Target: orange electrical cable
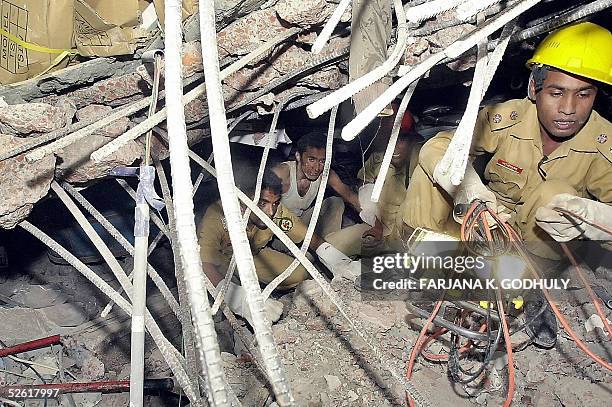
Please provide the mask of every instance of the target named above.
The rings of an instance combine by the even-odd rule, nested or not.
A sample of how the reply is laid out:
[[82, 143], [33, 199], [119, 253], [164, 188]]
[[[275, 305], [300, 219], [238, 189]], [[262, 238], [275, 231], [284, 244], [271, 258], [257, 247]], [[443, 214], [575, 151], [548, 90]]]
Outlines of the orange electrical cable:
[[[438, 312], [443, 302], [442, 300], [438, 300], [430, 316], [425, 323], [422, 328], [417, 338], [417, 340], [411, 352], [406, 374], [406, 378], [410, 380], [412, 376], [412, 371], [414, 367], [414, 364], [419, 353], [427, 331], [432, 323]], [[415, 407], [414, 401], [406, 393], [406, 399], [410, 406], [411, 407]]]
[[552, 209], [555, 210], [565, 215], [569, 216], [574, 217], [585, 223], [589, 224], [591, 226], [606, 232], [612, 236], [612, 229], [604, 225], [589, 220], [580, 215], [576, 214], [577, 213], [562, 208], [556, 207]]
[[[589, 349], [579, 337], [574, 332], [561, 312], [553, 301], [547, 289], [542, 289], [543, 293], [545, 297], [562, 326], [579, 348], [600, 365], [605, 368], [612, 371], [612, 364], [604, 360]], [[531, 262], [529, 255], [519, 243], [520, 242], [520, 238], [516, 232], [511, 227], [504, 223], [504, 227], [506, 227], [510, 233], [510, 236], [516, 249], [526, 261], [529, 266], [529, 268], [536, 278], [540, 278], [540, 277], [534, 266]]]
[[604, 325], [608, 333], [608, 338], [612, 340], [612, 328], [608, 322], [607, 318], [601, 307], [599, 298], [596, 296], [587, 280], [584, 275], [581, 268], [573, 255], [565, 243], [561, 243], [561, 247], [570, 260], [576, 271], [576, 273], [586, 289], [589, 296], [595, 307], [597, 314], [601, 318]]
[[505, 345], [508, 358], [508, 374], [509, 378], [507, 395], [503, 405], [503, 407], [509, 407], [512, 403], [513, 396], [515, 391], [515, 374], [513, 362], [513, 354], [509, 331], [505, 315], [501, 293], [501, 290], [498, 290], [498, 297], [497, 302], [501, 328], [503, 331]]

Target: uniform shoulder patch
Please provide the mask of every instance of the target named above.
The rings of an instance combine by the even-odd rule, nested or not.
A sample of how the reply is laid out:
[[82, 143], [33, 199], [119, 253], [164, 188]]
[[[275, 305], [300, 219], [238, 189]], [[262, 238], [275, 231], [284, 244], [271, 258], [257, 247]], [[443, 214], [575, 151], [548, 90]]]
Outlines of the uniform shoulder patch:
[[487, 112], [487, 119], [492, 130], [498, 130], [509, 127], [521, 122], [525, 112], [528, 107], [526, 100], [508, 100], [510, 101], [489, 106]]
[[595, 138], [598, 151], [609, 161], [612, 163], [612, 141], [607, 133], [599, 133]]
[[289, 231], [293, 228], [294, 224], [292, 219], [288, 217], [279, 217], [281, 218], [276, 218], [276, 222], [281, 230], [284, 232], [288, 232]]

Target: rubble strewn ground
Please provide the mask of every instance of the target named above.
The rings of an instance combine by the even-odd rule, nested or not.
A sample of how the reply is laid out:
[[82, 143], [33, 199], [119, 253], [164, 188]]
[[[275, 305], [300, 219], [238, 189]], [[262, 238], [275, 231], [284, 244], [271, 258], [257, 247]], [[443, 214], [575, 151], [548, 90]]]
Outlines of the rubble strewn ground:
[[[403, 390], [386, 369], [393, 369], [403, 375], [409, 355], [423, 320], [410, 313], [402, 301], [363, 301], [360, 294], [349, 280], [337, 279], [332, 282], [333, 291], [346, 303], [349, 317], [360, 321], [369, 337], [392, 362], [381, 369], [367, 346], [314, 280], [308, 280], [293, 291], [275, 294], [285, 305], [283, 317], [273, 327], [273, 333], [299, 406], [388, 406], [403, 405]], [[36, 371], [47, 380], [59, 374], [60, 361], [66, 381], [120, 380], [129, 376], [129, 355], [130, 319], [117, 308], [104, 320], [98, 316], [107, 302], [103, 295], [71, 266], [53, 264], [45, 251], [41, 251], [18, 270], [7, 274], [0, 286], [0, 297], [24, 305], [20, 307], [4, 304], [0, 309], [0, 320], [4, 321], [0, 339], [8, 345], [56, 334], [62, 335], [63, 345], [20, 354], [18, 358], [36, 363]], [[582, 353], [561, 329], [558, 344], [553, 350], [543, 350], [530, 346], [514, 354], [517, 389], [513, 406], [536, 406], [605, 405], [612, 390], [612, 377]], [[483, 387], [465, 389], [448, 381], [446, 364], [435, 364], [419, 359], [412, 381], [433, 406], [500, 406], [505, 396], [506, 362], [503, 351], [498, 353]], [[245, 406], [265, 406], [272, 402], [263, 377], [254, 366], [244, 345], [234, 336], [227, 320], [218, 314], [216, 325], [228, 381]], [[601, 328], [596, 327], [587, 332], [586, 320], [595, 312], [584, 292], [576, 285], [570, 302], [560, 304], [577, 334], [586, 339], [589, 346], [606, 359], [612, 351]], [[154, 287], [149, 287], [149, 308], [172, 343], [181, 349], [180, 324]], [[15, 360], [3, 357], [0, 368], [0, 378], [8, 383], [27, 383], [40, 382], [33, 371]], [[171, 377], [171, 372], [153, 343], [146, 339], [146, 378]], [[128, 394], [95, 394], [74, 395], [77, 406], [125, 406]], [[164, 245], [152, 256], [156, 267], [173, 291], [171, 251]], [[118, 285], [104, 264], [90, 266], [114, 287]], [[605, 285], [608, 271], [602, 268], [593, 277], [594, 284]], [[151, 406], [178, 405], [153, 396], [148, 402]], [[441, 351], [442, 345], [435, 343], [432, 351]], [[122, 264], [129, 271], [131, 263], [123, 259]], [[512, 337], [519, 343], [526, 335]], [[48, 406], [58, 405], [49, 400]]]

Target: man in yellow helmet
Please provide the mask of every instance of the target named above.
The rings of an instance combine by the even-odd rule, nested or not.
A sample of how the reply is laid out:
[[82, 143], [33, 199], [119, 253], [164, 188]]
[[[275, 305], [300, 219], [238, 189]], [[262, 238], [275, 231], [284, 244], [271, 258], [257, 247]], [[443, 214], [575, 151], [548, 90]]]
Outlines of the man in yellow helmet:
[[[612, 229], [612, 125], [592, 109], [599, 86], [612, 83], [612, 33], [596, 24], [585, 22], [568, 26], [551, 33], [539, 46], [527, 64], [531, 71], [527, 99], [509, 101], [482, 109], [475, 125], [471, 156], [492, 155], [484, 171], [484, 182], [469, 163], [462, 184], [457, 188], [450, 188], [437, 167], [453, 135], [448, 132], [440, 133], [426, 143], [421, 150], [418, 167], [409, 186], [404, 204], [403, 221], [409, 228], [424, 227], [441, 233], [456, 230], [452, 214], [453, 207], [469, 204], [475, 200], [484, 201], [499, 211], [520, 234], [530, 251], [539, 257], [556, 260], [561, 258], [558, 243], [576, 239], [600, 240], [609, 245], [612, 236], [592, 225], [593, 221]], [[555, 317], [533, 330], [545, 333], [539, 345], [553, 347], [556, 330]], [[557, 208], [571, 211], [581, 217], [563, 215]]]

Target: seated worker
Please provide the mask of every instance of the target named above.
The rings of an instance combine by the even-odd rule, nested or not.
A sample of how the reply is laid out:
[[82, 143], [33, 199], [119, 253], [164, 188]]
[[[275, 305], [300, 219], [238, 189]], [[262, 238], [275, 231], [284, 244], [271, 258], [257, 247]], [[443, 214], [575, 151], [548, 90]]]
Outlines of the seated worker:
[[[486, 107], [480, 112], [474, 131], [471, 154], [475, 156], [487, 153], [492, 155], [484, 171], [485, 186], [471, 164], [468, 164], [463, 182], [456, 189], [438, 169], [438, 165], [452, 137], [452, 133], [442, 132], [426, 143], [421, 150], [418, 167], [409, 186], [402, 220], [411, 228], [423, 227], [444, 233], [452, 219], [452, 205], [469, 204], [475, 200], [484, 201], [510, 218], [509, 222], [520, 234], [528, 249], [540, 258], [559, 261], [561, 250], [557, 243], [574, 239], [611, 240], [612, 236], [588, 224], [592, 221], [612, 227], [612, 125], [592, 109], [600, 83], [612, 84], [612, 34], [607, 30], [589, 21], [564, 27], [552, 33], [540, 44], [527, 64], [531, 71], [527, 98]], [[555, 345], [556, 321], [551, 311], [543, 314], [549, 322], [528, 324], [530, 335], [538, 335], [534, 342], [545, 347]], [[570, 210], [588, 221], [559, 214], [557, 208]], [[531, 307], [526, 305], [525, 313], [529, 316]]]
[[[295, 214], [304, 224], [308, 225], [312, 215], [315, 201], [318, 191], [325, 162], [326, 148], [326, 137], [322, 134], [314, 132], [302, 136], [297, 143], [296, 161], [289, 161], [278, 164], [273, 170], [282, 181], [282, 204]], [[345, 184], [333, 170], [329, 172], [328, 185], [341, 196], [339, 197], [328, 197], [323, 200], [319, 217], [326, 221], [317, 223], [315, 231], [319, 236], [325, 237], [330, 233], [341, 229], [342, 217], [344, 210], [344, 202], [348, 203], [360, 211], [358, 195]]]
[[392, 241], [399, 239], [402, 221], [402, 213], [400, 209], [405, 197], [407, 186], [415, 168], [418, 164], [418, 156], [423, 143], [422, 137], [414, 131], [412, 115], [407, 111], [402, 119], [400, 131], [378, 203], [371, 202], [371, 194], [382, 164], [384, 152], [375, 152], [370, 156], [358, 174], [363, 183], [359, 190], [359, 197], [361, 208], [360, 216], [365, 223], [353, 225], [327, 236], [327, 240], [337, 248], [349, 256], [361, 254], [362, 245], [378, 249], [388, 249]]
[[[221, 282], [228, 268], [233, 251], [220, 200], [208, 207], [198, 227], [198, 237], [203, 268], [204, 272], [216, 287]], [[267, 247], [273, 236], [273, 232], [256, 215], [251, 212], [246, 229], [253, 256], [256, 272], [260, 282], [268, 283], [278, 276], [294, 261], [294, 257]], [[272, 171], [266, 171], [263, 178], [258, 207], [284, 231], [293, 242], [299, 243], [304, 239], [306, 231], [304, 224], [280, 202], [281, 181]], [[348, 272], [353, 268], [358, 268], [359, 264], [354, 262], [320, 237], [314, 233], [309, 247], [316, 253], [320, 261], [335, 275]], [[246, 291], [239, 285], [231, 282], [225, 296], [225, 301], [233, 312], [245, 318], [251, 323], [251, 317], [246, 300]], [[236, 184], [247, 196], [254, 197], [258, 169], [242, 165], [234, 168]], [[280, 288], [292, 288], [307, 278], [307, 270], [300, 264], [292, 274], [280, 284]], [[279, 318], [282, 312], [282, 303], [269, 298], [266, 302], [266, 314], [273, 323]]]

